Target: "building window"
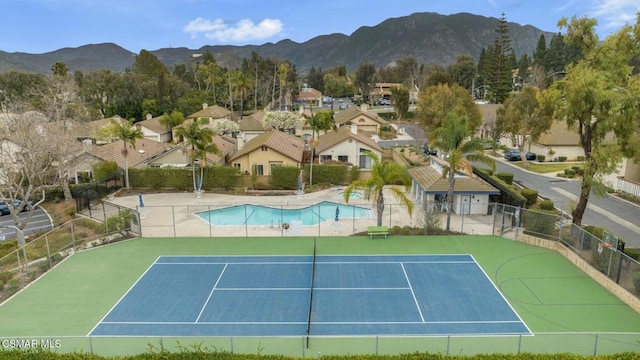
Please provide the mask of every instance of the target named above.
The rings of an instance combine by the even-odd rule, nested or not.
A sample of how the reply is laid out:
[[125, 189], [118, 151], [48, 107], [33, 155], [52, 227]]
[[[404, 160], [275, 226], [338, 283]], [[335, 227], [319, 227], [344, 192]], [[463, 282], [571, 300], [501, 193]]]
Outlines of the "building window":
[[338, 161], [345, 163], [348, 162], [348, 156], [344, 155], [339, 155], [338, 157]]
[[332, 156], [330, 155], [320, 155], [320, 162], [322, 163], [327, 161], [332, 160]]
[[263, 145], [262, 147], [261, 145], [261, 151], [268, 151], [268, 147]]
[[362, 153], [366, 150], [364, 149], [360, 149], [360, 153], [359, 164], [360, 168], [365, 169], [370, 169], [371, 167], [371, 162], [372, 162], [370, 157]]
[[264, 175], [264, 165], [260, 164], [257, 164], [253, 166], [254, 173], [258, 175]]

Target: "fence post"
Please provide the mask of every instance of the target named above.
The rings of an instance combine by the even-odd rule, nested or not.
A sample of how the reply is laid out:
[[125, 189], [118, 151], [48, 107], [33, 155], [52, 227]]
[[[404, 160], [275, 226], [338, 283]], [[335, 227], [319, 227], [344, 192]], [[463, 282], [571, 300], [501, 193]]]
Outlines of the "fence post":
[[46, 247], [47, 248], [47, 252], [49, 264], [49, 265], [50, 270], [53, 266], [52, 260], [51, 258], [50, 247], [48, 241], [48, 235], [46, 234], [44, 235]]
[[[71, 230], [72, 244], [74, 252], [75, 254], [76, 250], [75, 234], [74, 230], [73, 221], [71, 221], [71, 226], [70, 224]], [[106, 224], [106, 221], [105, 222]]]
[[172, 221], [174, 233], [174, 237], [177, 237], [176, 223], [175, 218], [175, 206], [173, 205], [171, 206], [172, 212]]

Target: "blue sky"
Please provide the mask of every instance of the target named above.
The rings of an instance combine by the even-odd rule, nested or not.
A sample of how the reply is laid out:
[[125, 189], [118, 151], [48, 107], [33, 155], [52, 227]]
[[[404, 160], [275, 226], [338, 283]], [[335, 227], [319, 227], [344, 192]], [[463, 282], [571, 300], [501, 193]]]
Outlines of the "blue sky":
[[359, 26], [373, 26], [388, 18], [406, 16], [416, 12], [434, 12], [447, 15], [463, 12], [498, 18], [504, 12], [508, 21], [535, 26], [546, 31], [558, 31], [556, 24], [561, 17], [586, 16], [598, 19], [598, 32], [603, 39], [626, 23], [635, 23], [635, 15], [640, 9], [640, 0], [394, 0], [320, 0], [118, 0], [2, 0], [3, 19], [0, 23], [0, 50], [8, 52], [42, 53], [62, 48], [109, 42], [115, 43], [137, 54], [141, 49], [152, 50], [168, 47], [184, 47], [195, 49], [205, 45], [233, 45], [260, 44], [288, 39], [302, 43], [316, 36], [334, 33], [352, 34]]

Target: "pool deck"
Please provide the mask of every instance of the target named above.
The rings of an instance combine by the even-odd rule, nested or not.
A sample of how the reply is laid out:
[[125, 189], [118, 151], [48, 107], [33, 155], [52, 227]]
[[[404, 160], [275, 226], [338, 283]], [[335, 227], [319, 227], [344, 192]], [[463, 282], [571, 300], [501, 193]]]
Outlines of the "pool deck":
[[[337, 223], [331, 220], [318, 225], [302, 226], [302, 228], [291, 228], [285, 231], [277, 223], [272, 225], [236, 226], [211, 226], [196, 213], [223, 207], [247, 204], [262, 205], [271, 207], [302, 208], [325, 201], [347, 204], [339, 194], [342, 189], [328, 189], [321, 191], [297, 195], [266, 196], [262, 195], [231, 195], [204, 193], [198, 198], [193, 192], [147, 194], [143, 195], [144, 207], [140, 207], [138, 195], [112, 198], [109, 202], [139, 211], [141, 215], [142, 231], [144, 237], [177, 236], [249, 236], [321, 236], [350, 235], [356, 232], [366, 231], [367, 226], [375, 225], [376, 217], [371, 200], [352, 198], [348, 204], [372, 209], [373, 217], [368, 219], [355, 219], [344, 217]], [[415, 207], [413, 216], [409, 217], [406, 209], [398, 205], [392, 205], [391, 219], [389, 219], [389, 208], [386, 209], [383, 218], [385, 223], [401, 226], [415, 226], [419, 224], [418, 219], [422, 219], [421, 210]], [[385, 189], [385, 204], [395, 204], [395, 199]]]

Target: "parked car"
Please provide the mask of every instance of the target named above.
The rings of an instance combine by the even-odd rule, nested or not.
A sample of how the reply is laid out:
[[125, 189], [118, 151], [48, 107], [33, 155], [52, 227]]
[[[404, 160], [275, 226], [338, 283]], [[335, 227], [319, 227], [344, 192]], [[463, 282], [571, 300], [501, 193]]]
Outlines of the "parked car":
[[[504, 158], [510, 161], [521, 161], [522, 157], [520, 151], [517, 149], [511, 149], [504, 152]], [[529, 152], [525, 152], [525, 156], [527, 160], [536, 160], [537, 156], [535, 153]]]
[[[6, 215], [10, 214], [10, 210], [8, 205], [6, 201], [0, 200], [0, 215]], [[13, 200], [13, 203], [14, 209], [19, 207], [23, 201], [19, 200]], [[33, 201], [29, 199], [29, 204], [33, 206]], [[23, 210], [24, 211], [28, 210], [28, 206], [25, 206]]]
[[511, 149], [504, 152], [504, 158], [510, 161], [520, 161], [521, 159], [520, 151], [516, 149]]

